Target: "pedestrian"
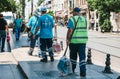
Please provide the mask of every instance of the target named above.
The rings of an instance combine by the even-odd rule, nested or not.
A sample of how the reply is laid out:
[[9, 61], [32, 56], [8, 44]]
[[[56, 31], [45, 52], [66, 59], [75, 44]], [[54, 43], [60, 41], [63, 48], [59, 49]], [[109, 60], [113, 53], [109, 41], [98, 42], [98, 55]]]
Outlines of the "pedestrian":
[[42, 55], [42, 59], [39, 61], [43, 62], [47, 62], [48, 60], [46, 52], [46, 49], [48, 49], [49, 55], [52, 63], [54, 60], [54, 56], [52, 48], [53, 40], [52, 42], [53, 37], [53, 33], [54, 21], [53, 17], [51, 15], [47, 14], [47, 9], [45, 7], [41, 7], [43, 8], [40, 8], [41, 14], [41, 16], [40, 16], [36, 30], [35, 34], [34, 32], [34, 38], [36, 35], [37, 29], [38, 31], [40, 27], [40, 43], [41, 45], [40, 46]]
[[91, 25], [91, 29], [94, 30], [94, 26], [95, 22], [93, 16], [90, 21]]
[[68, 29], [66, 39], [67, 46], [69, 46], [70, 54], [70, 58], [72, 65], [72, 70], [74, 74], [77, 63], [77, 58], [79, 55], [79, 62], [80, 72], [80, 76], [85, 77], [86, 75], [86, 61], [85, 63], [86, 56], [85, 51], [86, 47], [86, 43], [88, 39], [87, 32], [87, 22], [85, 17], [81, 16], [79, 12], [81, 11], [80, 8], [76, 7], [74, 8], [72, 14], [73, 12], [73, 17], [69, 18], [67, 27]]
[[21, 20], [20, 15], [16, 15], [16, 20], [15, 18], [14, 23], [15, 35], [16, 41], [18, 41], [20, 37], [21, 28], [22, 24], [22, 18]]
[[[32, 34], [33, 35], [35, 31], [38, 21], [39, 15], [38, 16], [37, 11], [35, 11], [33, 15], [33, 17], [32, 15], [28, 22], [27, 27], [28, 29], [29, 27], [30, 31]], [[28, 52], [29, 55], [32, 55], [34, 50], [34, 48], [36, 44], [36, 40], [37, 40], [40, 33], [40, 29], [37, 33], [35, 38], [32, 38], [32, 36], [28, 38], [30, 38], [30, 48]]]
[[6, 38], [6, 34], [10, 34], [9, 33], [7, 22], [3, 17], [3, 14], [0, 14], [0, 43], [2, 43], [1, 48], [1, 52], [4, 52], [5, 42]]

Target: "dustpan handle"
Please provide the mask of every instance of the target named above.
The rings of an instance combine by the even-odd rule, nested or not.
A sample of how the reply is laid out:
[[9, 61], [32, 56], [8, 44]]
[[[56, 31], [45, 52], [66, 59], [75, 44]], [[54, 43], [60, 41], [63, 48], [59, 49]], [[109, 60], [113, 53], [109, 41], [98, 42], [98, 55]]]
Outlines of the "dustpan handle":
[[64, 56], [65, 56], [68, 48], [68, 44], [63, 55]]

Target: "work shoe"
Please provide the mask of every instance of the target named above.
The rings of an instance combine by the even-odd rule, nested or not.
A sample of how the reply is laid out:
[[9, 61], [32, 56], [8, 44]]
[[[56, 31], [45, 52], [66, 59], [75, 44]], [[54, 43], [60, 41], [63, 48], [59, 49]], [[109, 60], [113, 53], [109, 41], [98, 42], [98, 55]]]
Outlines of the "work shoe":
[[47, 62], [47, 59], [41, 59], [40, 62]]
[[86, 72], [80, 72], [80, 76], [82, 77], [86, 77]]
[[33, 49], [31, 49], [28, 51], [28, 55], [32, 55], [33, 51]]
[[18, 39], [20, 38], [16, 38], [16, 41], [20, 40]]
[[5, 50], [1, 50], [1, 52], [5, 52]]
[[50, 58], [52, 63], [54, 61], [54, 57], [52, 56]]
[[73, 69], [72, 71], [74, 75], [75, 71], [75, 70]]
[[29, 53], [27, 54], [32, 56], [32, 53]]
[[38, 54], [38, 57], [42, 57], [41, 54]]
[[38, 57], [41, 57], [41, 50], [38, 50]]

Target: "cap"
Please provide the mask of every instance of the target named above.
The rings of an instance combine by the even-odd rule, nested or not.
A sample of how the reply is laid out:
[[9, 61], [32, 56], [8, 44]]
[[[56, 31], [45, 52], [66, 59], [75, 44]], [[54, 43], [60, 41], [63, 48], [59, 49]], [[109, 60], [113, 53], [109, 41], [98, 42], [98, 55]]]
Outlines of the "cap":
[[79, 7], [75, 7], [73, 10], [73, 12], [80, 12], [81, 11]]
[[39, 12], [38, 9], [36, 9], [33, 14], [37, 16], [39, 16]]
[[47, 8], [43, 7], [41, 8], [40, 9], [41, 13], [43, 11], [47, 11]]

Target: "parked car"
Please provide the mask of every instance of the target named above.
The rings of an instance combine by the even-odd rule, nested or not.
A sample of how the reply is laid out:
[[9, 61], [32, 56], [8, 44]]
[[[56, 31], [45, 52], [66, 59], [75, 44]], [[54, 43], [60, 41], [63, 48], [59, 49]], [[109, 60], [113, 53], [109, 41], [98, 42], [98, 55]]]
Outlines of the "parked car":
[[5, 20], [7, 21], [9, 27], [12, 28], [13, 26], [14, 18], [14, 14], [11, 12], [2, 12], [3, 15]]

